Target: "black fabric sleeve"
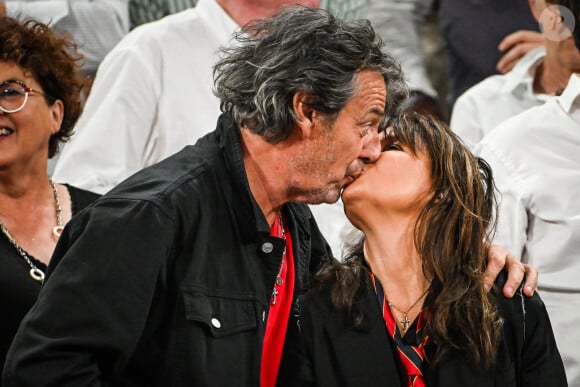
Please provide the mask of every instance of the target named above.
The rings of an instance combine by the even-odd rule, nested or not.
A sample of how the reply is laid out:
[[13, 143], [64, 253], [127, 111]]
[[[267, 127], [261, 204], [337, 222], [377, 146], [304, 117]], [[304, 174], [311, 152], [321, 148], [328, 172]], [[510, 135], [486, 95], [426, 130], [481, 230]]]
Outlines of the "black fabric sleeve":
[[8, 354], [2, 381], [5, 387], [47, 386], [104, 386], [109, 378], [126, 365], [139, 341], [156, 292], [159, 292], [164, 265], [172, 250], [174, 226], [165, 213], [148, 201], [108, 199], [100, 201], [70, 222], [59, 240], [47, 274], [47, 278], [36, 303], [22, 323]]

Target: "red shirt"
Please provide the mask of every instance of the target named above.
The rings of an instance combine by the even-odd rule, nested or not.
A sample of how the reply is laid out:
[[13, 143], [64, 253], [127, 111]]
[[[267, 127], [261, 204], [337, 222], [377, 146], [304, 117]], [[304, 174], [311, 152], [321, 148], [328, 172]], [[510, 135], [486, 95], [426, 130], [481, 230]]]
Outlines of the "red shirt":
[[294, 281], [294, 266], [291, 236], [286, 230], [282, 217], [278, 216], [274, 224], [271, 229], [271, 235], [285, 239], [286, 243], [279, 274], [276, 279], [271, 300], [266, 327], [262, 353], [260, 383], [260, 387], [273, 387], [275, 386], [281, 358], [293, 299]]

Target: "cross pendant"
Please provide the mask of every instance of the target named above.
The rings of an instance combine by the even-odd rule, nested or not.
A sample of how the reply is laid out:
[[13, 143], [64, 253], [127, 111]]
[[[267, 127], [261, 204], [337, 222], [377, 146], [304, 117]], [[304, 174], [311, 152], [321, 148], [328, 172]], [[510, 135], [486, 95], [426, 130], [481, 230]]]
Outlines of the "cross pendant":
[[408, 318], [407, 314], [405, 312], [403, 315], [403, 319], [399, 321], [402, 325], [402, 329], [404, 333], [407, 330], [408, 326], [409, 325], [411, 321]]
[[278, 291], [274, 287], [272, 294], [272, 305], [275, 305], [277, 301], [277, 297]]

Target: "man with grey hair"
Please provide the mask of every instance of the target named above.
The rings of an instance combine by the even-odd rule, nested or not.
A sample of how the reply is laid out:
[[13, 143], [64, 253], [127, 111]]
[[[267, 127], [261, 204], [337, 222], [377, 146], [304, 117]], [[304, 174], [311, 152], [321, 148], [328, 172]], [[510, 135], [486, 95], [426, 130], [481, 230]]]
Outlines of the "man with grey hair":
[[[289, 6], [276, 17], [249, 24], [215, 67], [217, 90], [223, 112], [215, 130], [178, 153], [128, 178], [70, 222], [62, 233], [38, 301], [23, 322], [8, 355], [3, 378], [4, 387], [113, 385], [118, 386], [274, 386], [285, 342], [296, 327], [289, 324], [289, 316], [299, 312], [295, 297], [310, 287], [310, 274], [333, 258], [306, 203], [336, 202], [343, 187], [356, 179], [380, 155], [380, 131], [406, 94], [398, 62], [381, 50], [381, 43], [368, 21], [342, 21], [321, 9]], [[510, 285], [515, 287], [521, 280], [523, 264], [514, 263]], [[504, 256], [490, 263], [493, 278], [504, 264]]]

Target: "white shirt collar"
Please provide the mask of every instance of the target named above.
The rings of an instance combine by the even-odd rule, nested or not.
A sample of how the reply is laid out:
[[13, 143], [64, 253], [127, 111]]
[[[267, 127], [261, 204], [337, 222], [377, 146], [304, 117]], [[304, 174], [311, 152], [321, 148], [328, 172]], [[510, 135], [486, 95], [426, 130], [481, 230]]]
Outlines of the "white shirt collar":
[[574, 105], [580, 105], [580, 74], [574, 73], [570, 78], [566, 87], [561, 95], [558, 99], [559, 103], [566, 112], [570, 113]]
[[505, 74], [506, 81], [502, 88], [502, 92], [507, 93], [513, 92], [519, 87], [527, 88], [533, 95], [533, 84], [535, 72], [537, 67], [543, 60], [546, 54], [546, 51], [544, 47], [540, 47], [530, 51], [523, 57], [519, 60], [512, 70]]
[[199, 0], [193, 9], [205, 16], [205, 20], [211, 21], [213, 28], [219, 31], [226, 32], [228, 36], [233, 32], [238, 30], [239, 26], [224, 9], [220, 6], [216, 0]]

